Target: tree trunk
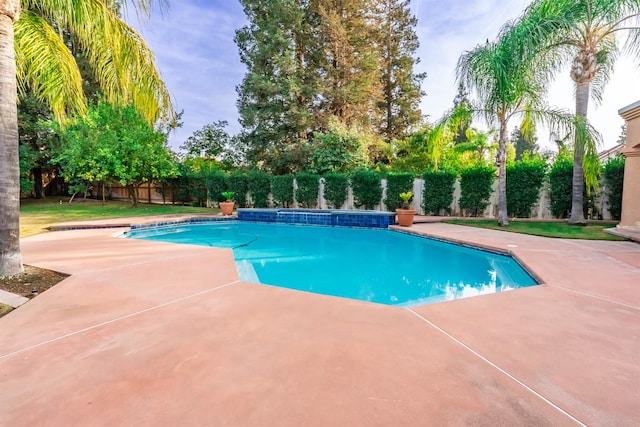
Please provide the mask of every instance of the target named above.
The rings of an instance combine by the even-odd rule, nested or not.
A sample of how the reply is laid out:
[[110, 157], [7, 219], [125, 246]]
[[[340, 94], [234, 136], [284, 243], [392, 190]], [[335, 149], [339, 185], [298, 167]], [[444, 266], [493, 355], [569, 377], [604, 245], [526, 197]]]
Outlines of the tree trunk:
[[[572, 183], [572, 205], [571, 214], [567, 223], [577, 225], [586, 225], [587, 222], [584, 216], [583, 205], [584, 181], [583, 159], [584, 155], [584, 146], [577, 141], [577, 134], [574, 140], [574, 161]], [[580, 117], [586, 122], [588, 108], [588, 104], [590, 92], [590, 80], [576, 83], [576, 115]]]
[[128, 184], [126, 187], [131, 198], [132, 203], [132, 207], [137, 207], [138, 203], [138, 196], [137, 187], [132, 184]]
[[19, 145], [16, 101], [17, 95], [13, 21], [17, 19], [20, 8], [19, 0], [0, 0], [0, 276], [13, 276], [23, 271], [20, 249], [19, 232], [19, 216], [20, 200], [18, 144]]
[[500, 121], [499, 146], [498, 151], [498, 165], [499, 169], [498, 180], [498, 224], [501, 226], [508, 226], [509, 224], [507, 207], [506, 188], [506, 160], [507, 128], [507, 123], [505, 118], [501, 116]]
[[43, 180], [42, 173], [42, 169], [41, 165], [36, 167], [32, 168], [31, 172], [33, 176], [34, 182], [34, 197], [37, 199], [41, 199], [45, 198]]

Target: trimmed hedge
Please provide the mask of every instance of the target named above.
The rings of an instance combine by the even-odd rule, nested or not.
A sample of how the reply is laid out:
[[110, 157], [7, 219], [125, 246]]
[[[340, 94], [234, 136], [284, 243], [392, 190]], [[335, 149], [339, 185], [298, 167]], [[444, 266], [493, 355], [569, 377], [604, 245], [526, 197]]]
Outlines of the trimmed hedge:
[[344, 204], [346, 200], [349, 183], [349, 179], [348, 175], [340, 173], [331, 173], [324, 176], [324, 198], [330, 208], [335, 209], [340, 209]]
[[550, 204], [550, 209], [553, 216], [557, 218], [567, 218], [571, 212], [572, 202], [572, 188], [573, 160], [567, 157], [558, 157], [550, 169], [549, 175], [550, 191], [549, 190]]
[[280, 206], [288, 208], [293, 203], [294, 195], [293, 183], [294, 177], [289, 174], [285, 175], [277, 175], [271, 177], [271, 190], [273, 203], [275, 207], [280, 207]]
[[320, 176], [315, 174], [299, 173], [296, 177], [297, 188], [295, 194], [296, 201], [303, 207], [308, 208], [317, 206], [319, 190], [319, 182]]
[[540, 190], [544, 182], [546, 170], [546, 163], [541, 158], [533, 158], [535, 159], [522, 160], [506, 167], [506, 194], [508, 215], [511, 217], [526, 218], [530, 218], [532, 206], [539, 200], [539, 196]]
[[352, 190], [356, 207], [360, 207], [364, 206], [365, 209], [372, 209], [380, 202], [382, 194], [382, 187], [379, 174], [371, 170], [361, 169], [354, 172], [351, 177]]
[[190, 173], [188, 177], [189, 192], [191, 200], [195, 199], [192, 203], [193, 206], [205, 207], [207, 198], [208, 197], [206, 183], [206, 173], [201, 171], [199, 172], [194, 172]]
[[602, 169], [608, 197], [609, 210], [613, 218], [617, 220], [621, 219], [622, 201], [622, 197], [624, 177], [625, 158], [619, 155], [609, 159]]
[[234, 192], [234, 201], [236, 202], [237, 206], [242, 208], [247, 207], [247, 201], [246, 197], [248, 186], [247, 176], [243, 173], [237, 172], [233, 172], [226, 177], [226, 190]]
[[264, 208], [268, 207], [268, 199], [271, 189], [270, 175], [266, 173], [258, 171], [252, 171], [247, 176], [248, 187], [252, 203], [252, 207], [259, 208]]
[[475, 166], [462, 170], [460, 174], [461, 196], [459, 202], [460, 209], [467, 209], [469, 216], [477, 216], [482, 213], [488, 205], [493, 183], [495, 176], [495, 171], [493, 167], [487, 166]]
[[224, 201], [225, 198], [220, 194], [226, 191], [226, 178], [223, 172], [219, 171], [214, 171], [205, 177], [205, 183], [207, 191], [207, 196], [209, 201], [217, 202]]
[[453, 199], [454, 187], [457, 176], [455, 172], [444, 170], [440, 171], [428, 171], [423, 174], [424, 183], [423, 198], [423, 208], [426, 214], [439, 215], [441, 211], [451, 213], [451, 206]]
[[399, 195], [400, 193], [411, 192], [413, 191], [414, 176], [409, 173], [396, 173], [387, 175], [387, 187], [386, 196], [384, 202], [388, 211], [394, 212], [396, 208], [400, 208], [402, 204], [402, 200]]

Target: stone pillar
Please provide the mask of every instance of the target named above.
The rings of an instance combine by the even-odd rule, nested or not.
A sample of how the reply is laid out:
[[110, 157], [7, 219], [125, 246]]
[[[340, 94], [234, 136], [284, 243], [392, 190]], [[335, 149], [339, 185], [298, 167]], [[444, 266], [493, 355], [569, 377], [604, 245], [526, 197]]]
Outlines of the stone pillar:
[[623, 108], [618, 111], [619, 115], [627, 122], [627, 134], [625, 147], [620, 151], [626, 158], [625, 162], [624, 185], [623, 191], [621, 220], [618, 227], [636, 229], [640, 230], [640, 100]]

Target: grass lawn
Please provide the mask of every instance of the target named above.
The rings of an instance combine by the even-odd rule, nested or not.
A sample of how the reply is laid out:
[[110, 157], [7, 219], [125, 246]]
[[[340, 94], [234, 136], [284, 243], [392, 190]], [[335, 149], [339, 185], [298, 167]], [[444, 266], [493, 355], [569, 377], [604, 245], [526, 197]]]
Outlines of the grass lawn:
[[446, 223], [492, 229], [548, 237], [575, 239], [598, 240], [627, 240], [601, 231], [606, 228], [613, 228], [614, 224], [589, 224], [586, 226], [575, 226], [569, 225], [565, 222], [525, 221], [510, 221], [509, 227], [501, 227], [497, 224], [497, 220], [476, 220], [453, 219], [442, 221]]
[[[46, 227], [54, 223], [87, 220], [139, 216], [170, 214], [197, 213], [216, 213], [217, 209], [194, 207], [151, 204], [141, 204], [132, 209], [130, 202], [108, 201], [104, 204], [100, 200], [86, 199], [75, 199], [70, 205], [67, 198], [51, 197], [39, 200], [33, 199], [21, 199], [20, 216], [20, 236], [24, 237], [45, 232]], [[62, 205], [59, 200], [63, 200]]]

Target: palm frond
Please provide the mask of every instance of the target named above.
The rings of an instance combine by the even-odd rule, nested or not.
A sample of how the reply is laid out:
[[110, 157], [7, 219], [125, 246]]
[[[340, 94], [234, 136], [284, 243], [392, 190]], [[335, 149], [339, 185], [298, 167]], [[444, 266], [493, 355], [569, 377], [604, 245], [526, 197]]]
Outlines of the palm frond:
[[[43, 18], [72, 33], [81, 50], [92, 66], [95, 75], [108, 102], [122, 105], [132, 103], [151, 124], [160, 118], [169, 118], [174, 114], [169, 93], [158, 72], [152, 53], [138, 33], [123, 21], [118, 16], [103, 0], [23, 0], [24, 9], [36, 8]], [[166, 3], [162, 1], [139, 0], [133, 3], [146, 14], [153, 3]]]
[[19, 92], [26, 93], [29, 89], [41, 99], [48, 103], [56, 119], [64, 123], [69, 113], [84, 112], [86, 108], [82, 85], [82, 79], [74, 58], [63, 40], [51, 25], [42, 18], [31, 13], [27, 10], [23, 12], [14, 26], [17, 74]]

